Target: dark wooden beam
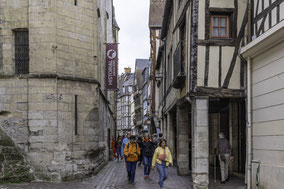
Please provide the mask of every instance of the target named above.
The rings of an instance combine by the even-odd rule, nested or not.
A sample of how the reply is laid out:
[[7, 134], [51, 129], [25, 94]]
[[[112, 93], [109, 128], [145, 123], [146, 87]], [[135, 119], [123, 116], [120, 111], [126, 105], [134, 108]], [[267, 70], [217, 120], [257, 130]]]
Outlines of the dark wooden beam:
[[241, 59], [240, 74], [240, 86], [243, 87], [244, 87], [244, 86], [245, 82], [244, 84], [245, 72], [245, 67], [246, 61], [243, 59]]
[[220, 88], [202, 87], [197, 87], [195, 92], [192, 92], [188, 94], [191, 96], [206, 96], [214, 98], [235, 98], [246, 97], [245, 90], [239, 89], [230, 89]]
[[217, 39], [211, 39], [205, 40], [199, 39], [198, 41], [198, 45], [203, 46], [208, 46], [206, 45], [213, 46], [236, 46], [237, 42], [232, 39], [221, 39], [215, 40]]
[[210, 46], [208, 45], [206, 45], [206, 49], [205, 60], [205, 66], [204, 81], [204, 86], [208, 86], [209, 69], [209, 60], [210, 50]]
[[[210, 7], [209, 10], [211, 12], [216, 12], [219, 13], [217, 12], [226, 13], [231, 13], [235, 11], [235, 8], [220, 8]], [[206, 4], [205, 5], [206, 7]]]
[[236, 38], [237, 36], [237, 30], [238, 26], [237, 28], [238, 22], [238, 0], [234, 0], [234, 4], [235, 10], [233, 14], [233, 24], [232, 28], [233, 28], [232, 34], [233, 38]]
[[205, 34], [204, 39], [207, 40], [210, 38], [210, 9], [209, 11], [210, 0], [205, 0]]
[[198, 16], [199, 0], [192, 0], [191, 13], [191, 31], [190, 50], [190, 91], [195, 91], [197, 84], [197, 67], [198, 49]]
[[267, 14], [266, 14], [263, 19], [260, 26], [259, 27], [257, 33], [256, 31], [257, 38], [259, 36], [261, 32], [264, 32], [264, 26], [267, 16]]
[[257, 12], [255, 13], [258, 15], [256, 15], [254, 19], [254, 23], [258, 22], [258, 21], [270, 12], [276, 7], [282, 3], [283, 1], [284, 3], [284, 0], [277, 0], [271, 4], [272, 5], [268, 7], [261, 12], [262, 13], [257, 14]]
[[[272, 26], [272, 15], [270, 11], [269, 14], [269, 30]], [[272, 0], [269, 0], [269, 6], [271, 6]]]
[[247, 26], [248, 16], [248, 8], [247, 6], [245, 13], [240, 30], [238, 36], [237, 40], [237, 44], [235, 48], [235, 49], [231, 62], [229, 69], [224, 81], [223, 87], [226, 88], [228, 87], [233, 71], [236, 63], [236, 61], [238, 54], [240, 46], [240, 43], [243, 37], [244, 37], [245, 30], [246, 24]]

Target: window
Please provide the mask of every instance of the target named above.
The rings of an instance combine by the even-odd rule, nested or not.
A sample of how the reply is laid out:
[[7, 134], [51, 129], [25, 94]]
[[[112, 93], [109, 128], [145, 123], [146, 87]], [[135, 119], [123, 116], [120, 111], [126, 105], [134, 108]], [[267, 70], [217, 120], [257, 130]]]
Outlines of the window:
[[78, 95], [75, 95], [75, 135], [78, 135]]
[[28, 31], [26, 30], [17, 30], [15, 31], [14, 32], [14, 37], [15, 43], [14, 41], [15, 47], [15, 55], [14, 53], [15, 59], [15, 74], [28, 74], [29, 72], [29, 38]]
[[227, 15], [211, 15], [210, 26], [210, 34], [211, 38], [229, 38], [229, 16]]

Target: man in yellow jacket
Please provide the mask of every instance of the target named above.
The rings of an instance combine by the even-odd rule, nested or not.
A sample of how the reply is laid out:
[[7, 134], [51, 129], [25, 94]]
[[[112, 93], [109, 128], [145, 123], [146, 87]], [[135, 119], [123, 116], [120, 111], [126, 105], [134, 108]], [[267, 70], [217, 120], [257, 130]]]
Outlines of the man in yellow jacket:
[[138, 156], [141, 154], [139, 146], [135, 141], [135, 136], [130, 136], [130, 142], [129, 142], [125, 145], [124, 152], [124, 156], [126, 157], [126, 161], [128, 169], [128, 179], [130, 183], [130, 184], [135, 185], [134, 181], [135, 177], [136, 165], [138, 160]]

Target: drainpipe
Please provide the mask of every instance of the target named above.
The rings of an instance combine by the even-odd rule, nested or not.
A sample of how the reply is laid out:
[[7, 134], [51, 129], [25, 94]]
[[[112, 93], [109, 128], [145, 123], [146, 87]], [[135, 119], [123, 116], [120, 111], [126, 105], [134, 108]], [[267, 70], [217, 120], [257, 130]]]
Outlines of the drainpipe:
[[251, 174], [252, 166], [251, 168], [252, 152], [252, 142], [251, 125], [252, 120], [251, 103], [251, 57], [248, 57], [247, 64], [247, 141], [248, 146], [247, 149], [248, 153], [247, 166], [247, 189], [251, 189]]

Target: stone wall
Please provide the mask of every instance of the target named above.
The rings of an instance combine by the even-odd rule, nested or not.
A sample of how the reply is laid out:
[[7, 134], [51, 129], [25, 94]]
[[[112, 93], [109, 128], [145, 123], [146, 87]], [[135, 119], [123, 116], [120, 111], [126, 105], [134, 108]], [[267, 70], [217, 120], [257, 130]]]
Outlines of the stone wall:
[[[29, 166], [18, 148], [11, 139], [11, 138], [7, 136], [5, 132], [1, 129], [0, 130], [0, 183], [5, 182], [27, 182], [33, 180], [33, 175], [31, 170]], [[3, 122], [0, 123], [3, 124]]]
[[[98, 85], [89, 83], [59, 80], [55, 79], [12, 79], [8, 80], [0, 80], [0, 88], [2, 92], [0, 96], [1, 118], [1, 128], [8, 133], [26, 156], [27, 159], [34, 169], [35, 178], [39, 180], [66, 180], [84, 177], [99, 171], [109, 158], [109, 140], [114, 134], [114, 119], [106, 102], [100, 94]], [[75, 136], [75, 95], [77, 95], [78, 103], [78, 134]]]
[[[58, 181], [84, 177], [99, 171], [109, 158], [110, 139], [114, 136], [114, 118], [108, 102], [100, 87], [104, 87], [103, 80], [104, 76], [99, 74], [103, 68], [105, 56], [104, 51], [104, 45], [106, 38], [104, 23], [107, 21], [112, 23], [111, 19], [107, 18], [105, 11], [112, 12], [109, 0], [108, 4], [87, 0], [80, 0], [76, 6], [72, 0], [48, 0], [44, 1], [32, 0], [2, 0], [0, 14], [1, 24], [1, 53], [0, 58], [3, 63], [0, 67], [0, 117], [1, 123], [0, 127], [14, 142], [33, 170], [35, 179]], [[31, 75], [39, 74], [37, 79], [30, 76], [16, 76], [14, 62], [14, 30], [20, 28], [28, 29], [29, 35], [29, 71]], [[77, 96], [77, 117], [78, 133], [75, 135], [75, 96]], [[97, 12], [98, 6], [102, 6], [101, 11], [101, 19]], [[59, 75], [63, 78], [67, 75], [69, 79], [60, 79]], [[98, 65], [102, 65], [101, 69], [97, 69]], [[79, 76], [83, 81], [77, 80]]]

